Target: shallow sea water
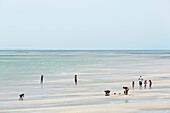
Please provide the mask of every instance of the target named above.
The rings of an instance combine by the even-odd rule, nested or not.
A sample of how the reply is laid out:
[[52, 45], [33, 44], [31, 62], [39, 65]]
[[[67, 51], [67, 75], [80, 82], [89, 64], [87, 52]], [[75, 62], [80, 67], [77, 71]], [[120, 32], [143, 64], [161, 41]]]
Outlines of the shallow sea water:
[[[113, 104], [132, 103], [165, 102], [170, 102], [170, 96], [168, 96], [170, 89], [170, 87], [165, 85], [158, 85], [162, 83], [157, 82], [169, 80], [170, 74], [170, 51], [63, 51], [47, 50], [43, 51], [33, 50], [25, 50], [19, 51], [0, 51], [0, 110], [20, 109], [33, 108], [49, 107], [72, 106], [98, 105]], [[141, 88], [140, 90], [137, 79], [141, 74], [145, 80], [152, 80], [154, 84], [152, 89], [146, 88], [147, 89]], [[119, 93], [123, 93], [122, 86], [126, 86], [130, 87], [130, 93], [134, 96], [125, 96], [113, 95], [113, 92]], [[18, 96], [21, 92], [25, 94], [25, 98], [24, 102], [28, 101], [28, 103], [21, 104], [18, 100]], [[112, 92], [110, 97], [105, 97], [103, 91], [106, 89], [110, 89]], [[73, 81], [73, 78], [76, 73], [78, 76], [78, 85], [76, 86]], [[44, 77], [44, 83], [42, 86], [40, 83], [40, 77], [43, 73]], [[133, 90], [131, 87], [131, 81], [135, 80], [135, 87]], [[162, 110], [155, 110], [159, 113], [163, 112]], [[165, 109], [164, 112], [169, 112], [169, 109]], [[140, 96], [143, 94], [144, 96]], [[150, 98], [150, 94], [152, 94]]]

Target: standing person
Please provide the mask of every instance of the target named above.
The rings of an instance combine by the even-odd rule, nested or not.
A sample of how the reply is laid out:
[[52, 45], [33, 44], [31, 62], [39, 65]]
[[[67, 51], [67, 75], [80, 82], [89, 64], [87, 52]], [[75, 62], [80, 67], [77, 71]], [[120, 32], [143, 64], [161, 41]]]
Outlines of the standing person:
[[143, 79], [141, 75], [138, 80], [139, 80], [139, 85], [142, 86]]
[[146, 79], [144, 82], [144, 86], [146, 90], [147, 81]]
[[77, 79], [77, 75], [74, 76], [75, 85], [77, 85], [78, 80]]
[[132, 82], [132, 86], [134, 89], [134, 86], [135, 82], [133, 80]]
[[39, 83], [43, 84], [43, 82], [44, 76], [42, 74], [40, 80], [41, 78], [41, 82]]
[[152, 86], [152, 82], [153, 81], [149, 80], [149, 85], [150, 89]]

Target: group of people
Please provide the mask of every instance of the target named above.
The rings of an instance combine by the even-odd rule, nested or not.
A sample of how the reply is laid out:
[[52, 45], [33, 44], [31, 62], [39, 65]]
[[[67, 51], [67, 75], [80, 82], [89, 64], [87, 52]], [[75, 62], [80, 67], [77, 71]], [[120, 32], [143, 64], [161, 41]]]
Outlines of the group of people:
[[[143, 83], [145, 88], [146, 88], [147, 84], [148, 84], [146, 79], [145, 81], [144, 79], [144, 83], [143, 80], [142, 76], [140, 76], [138, 80], [139, 80], [139, 86], [142, 87]], [[123, 87], [124, 91], [124, 94], [127, 95], [128, 95], [129, 89], [128, 87]], [[110, 92], [112, 91], [108, 90], [105, 90], [104, 93], [105, 91], [105, 96], [110, 96]], [[149, 80], [149, 85], [150, 89], [152, 86], [152, 82], [153, 81]], [[132, 86], [134, 89], [135, 84], [134, 80], [133, 82], [132, 80]], [[115, 92], [114, 94], [116, 94]], [[120, 93], [119, 92], [119, 94], [120, 94]]]
[[[129, 88], [127, 87], [123, 87], [124, 91], [125, 89], [124, 94], [127, 95], [128, 95]], [[78, 82], [78, 76], [76, 75], [74, 75], [74, 80], [76, 86]], [[105, 96], [109, 96], [110, 94], [109, 95], [110, 91], [111, 90], [105, 90], [104, 93], [105, 91]], [[42, 76], [41, 74], [40, 83], [43, 84], [44, 78], [43, 74]], [[134, 83], [133, 81], [133, 85], [134, 87]]]
[[[142, 87], [143, 83], [143, 79], [141, 75], [138, 80], [139, 80], [139, 86]], [[124, 91], [124, 94], [127, 95], [128, 95], [129, 88], [127, 87], [123, 87]], [[149, 80], [149, 85], [150, 89], [152, 86], [152, 82], [153, 81]], [[144, 86], [146, 89], [147, 84], [147, 80], [145, 80], [144, 82]], [[133, 80], [132, 82], [132, 87], [134, 87], [135, 86], [135, 82]]]
[[[143, 80], [142, 76], [140, 76], [138, 80], [139, 80], [139, 86], [141, 86], [142, 88]], [[129, 88], [127, 87], [123, 87], [124, 91], [124, 94], [127, 95], [128, 95]], [[74, 80], [76, 86], [78, 82], [78, 76], [76, 75], [74, 75]], [[109, 90], [105, 90], [104, 93], [105, 91], [105, 96], [109, 96], [111, 91]], [[44, 81], [44, 77], [42, 74], [40, 78], [40, 82], [42, 85]], [[24, 94], [20, 94], [19, 96], [20, 96], [19, 100], [23, 100], [24, 96]], [[153, 81], [149, 80], [149, 85], [150, 89], [152, 86], [152, 82]], [[145, 80], [144, 82], [144, 86], [146, 89], [147, 84], [147, 80]], [[136, 86], [135, 85], [135, 83], [133, 80], [132, 82], [132, 87]]]
[[[147, 83], [148, 85], [147, 80], [145, 80], [141, 77], [143, 76], [140, 76], [138, 80], [139, 80], [139, 86], [141, 86], [141, 88], [144, 83], [144, 87], [145, 87], [146, 89]], [[153, 81], [149, 80], [149, 85], [150, 89], [152, 86], [152, 82]], [[132, 87], [134, 87], [135, 83], [136, 82], [132, 81]], [[144, 82], [143, 84], [143, 79], [144, 81]]]

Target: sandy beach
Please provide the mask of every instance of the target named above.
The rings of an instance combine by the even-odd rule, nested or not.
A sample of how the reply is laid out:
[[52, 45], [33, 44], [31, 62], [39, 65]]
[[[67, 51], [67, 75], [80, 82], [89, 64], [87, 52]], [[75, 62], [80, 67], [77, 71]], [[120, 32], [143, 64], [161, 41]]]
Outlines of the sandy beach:
[[0, 0], [0, 113], [170, 113], [170, 0]]
[[[73, 69], [72, 71], [59, 74], [48, 74], [44, 75], [44, 83], [42, 86], [40, 83], [40, 75], [34, 74], [31, 76], [23, 76], [15, 77], [15, 81], [12, 79], [5, 79], [5, 77], [2, 77], [0, 89], [0, 112], [3, 113], [111, 113], [115, 112], [126, 113], [169, 113], [170, 111], [170, 69], [170, 63], [169, 59], [157, 59], [154, 57], [166, 56], [170, 55], [166, 54], [161, 55], [159, 54], [135, 55], [119, 55], [123, 57], [112, 58], [112, 55], [108, 57], [104, 56], [97, 52], [97, 55], [103, 56], [104, 65], [101, 63], [91, 65], [87, 64], [82, 68], [77, 69]], [[153, 85], [151, 89], [147, 84], [146, 88], [138, 86], [138, 79], [141, 74], [145, 80], [153, 80]], [[129, 95], [123, 95], [123, 86], [129, 87]], [[78, 85], [74, 84], [73, 78], [76, 73], [78, 76]], [[20, 93], [24, 93], [25, 97], [23, 101], [19, 101], [18, 98]], [[104, 96], [104, 90], [108, 90], [112, 91], [110, 96]], [[116, 59], [117, 63], [113, 65], [108, 61]], [[131, 86], [131, 81], [135, 81], [135, 86], [133, 89]], [[89, 56], [93, 56], [93, 54], [89, 54]], [[120, 95], [118, 93], [122, 93]], [[117, 93], [116, 95], [113, 94]]]

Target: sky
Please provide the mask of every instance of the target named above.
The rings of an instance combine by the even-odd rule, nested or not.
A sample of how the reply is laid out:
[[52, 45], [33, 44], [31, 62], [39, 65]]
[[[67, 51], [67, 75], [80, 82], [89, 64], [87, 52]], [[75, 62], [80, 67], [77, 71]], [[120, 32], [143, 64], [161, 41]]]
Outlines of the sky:
[[127, 50], [131, 49], [134, 50], [143, 49], [148, 50], [159, 49], [170, 49], [170, 0], [0, 0], [0, 50], [9, 49], [41, 49], [72, 50], [121, 50], [119, 49]]

